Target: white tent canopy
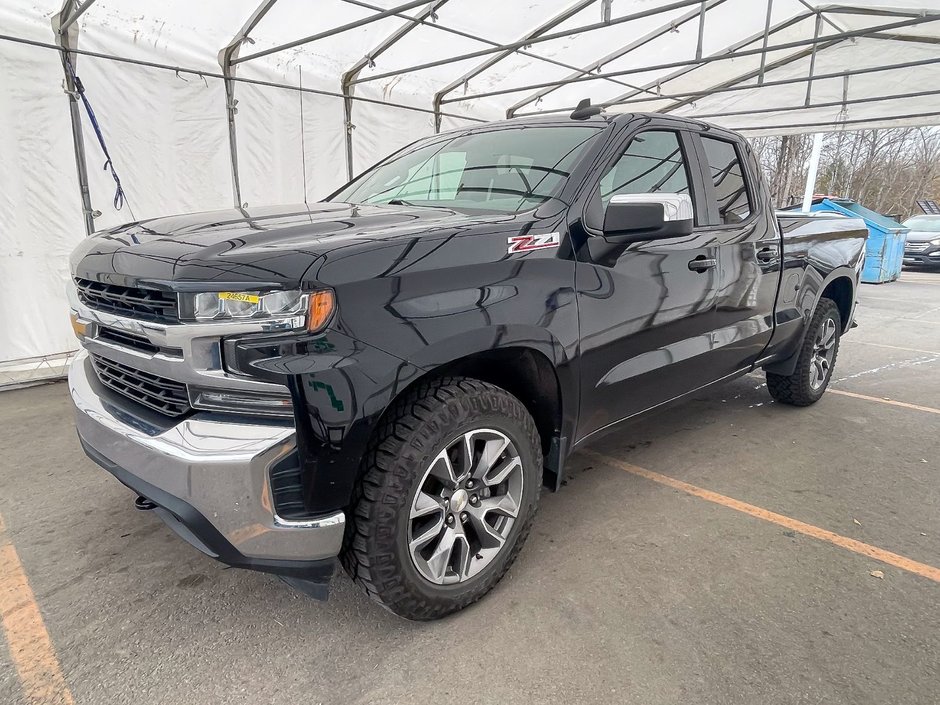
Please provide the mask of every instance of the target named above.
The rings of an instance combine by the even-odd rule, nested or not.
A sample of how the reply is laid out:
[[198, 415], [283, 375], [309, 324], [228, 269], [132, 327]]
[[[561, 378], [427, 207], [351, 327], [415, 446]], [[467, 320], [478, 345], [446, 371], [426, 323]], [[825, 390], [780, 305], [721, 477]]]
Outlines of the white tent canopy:
[[[67, 255], [87, 231], [167, 213], [317, 200], [385, 154], [421, 136], [482, 121], [543, 112], [567, 113], [585, 96], [613, 111], [661, 111], [696, 116], [755, 135], [940, 123], [940, 0], [858, 0], [841, 4], [799, 0], [315, 0], [0, 0], [0, 286], [1, 364], [65, 354], [76, 347], [66, 319]], [[115, 185], [82, 104], [64, 94], [63, 56], [69, 58], [92, 104], [128, 201], [120, 211], [113, 204]]]

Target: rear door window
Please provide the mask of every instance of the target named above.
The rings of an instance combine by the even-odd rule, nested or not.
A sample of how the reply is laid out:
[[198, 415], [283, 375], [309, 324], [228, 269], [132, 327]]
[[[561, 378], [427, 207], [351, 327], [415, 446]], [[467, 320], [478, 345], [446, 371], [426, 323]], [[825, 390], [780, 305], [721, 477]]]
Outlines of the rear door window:
[[745, 172], [734, 144], [720, 139], [702, 136], [701, 141], [705, 151], [707, 162], [706, 178], [712, 182], [717, 200], [720, 225], [739, 223], [748, 218], [752, 211], [746, 180]]

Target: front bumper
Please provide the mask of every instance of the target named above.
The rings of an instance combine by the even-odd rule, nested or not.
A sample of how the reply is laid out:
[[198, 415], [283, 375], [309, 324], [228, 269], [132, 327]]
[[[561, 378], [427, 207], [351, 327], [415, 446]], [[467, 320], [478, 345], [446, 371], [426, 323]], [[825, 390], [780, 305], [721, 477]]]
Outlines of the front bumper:
[[940, 267], [940, 246], [932, 246], [927, 249], [915, 252], [905, 251], [903, 255], [903, 264], [925, 265]]
[[76, 411], [76, 425], [81, 444], [89, 456], [134, 491], [157, 504], [159, 514], [175, 532], [203, 552], [230, 565], [319, 582], [327, 582], [343, 540], [346, 519], [342, 511], [303, 520], [286, 520], [277, 516], [272, 499], [269, 468], [296, 449], [293, 424], [197, 414], [169, 426], [158, 426], [126, 411], [117, 400], [113, 404], [108, 393], [97, 380], [84, 350], [75, 359], [69, 371], [69, 389]]

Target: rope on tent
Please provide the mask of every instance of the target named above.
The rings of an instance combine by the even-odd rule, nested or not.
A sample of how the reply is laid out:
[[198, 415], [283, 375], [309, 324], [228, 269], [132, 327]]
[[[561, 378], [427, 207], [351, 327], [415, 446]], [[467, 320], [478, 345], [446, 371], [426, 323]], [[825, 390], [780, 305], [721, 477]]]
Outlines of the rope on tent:
[[[75, 71], [70, 60], [66, 55], [65, 63], [76, 92], [83, 104], [103, 153], [106, 158], [102, 168], [109, 171], [116, 185], [113, 203], [115, 209], [120, 211], [126, 202], [125, 195], [120, 179], [116, 171], [95, 113], [85, 94], [84, 86]], [[131, 215], [136, 219], [130, 206], [128, 206], [131, 211]]]

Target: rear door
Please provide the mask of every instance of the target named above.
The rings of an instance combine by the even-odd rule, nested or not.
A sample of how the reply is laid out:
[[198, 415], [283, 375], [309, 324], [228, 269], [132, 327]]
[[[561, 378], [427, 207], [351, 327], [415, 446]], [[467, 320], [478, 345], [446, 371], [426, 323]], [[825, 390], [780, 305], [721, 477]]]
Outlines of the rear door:
[[710, 360], [719, 280], [717, 267], [718, 249], [714, 229], [704, 226], [688, 236], [625, 244], [606, 239], [601, 231], [605, 209], [612, 195], [646, 193], [683, 193], [691, 195], [698, 215], [706, 225], [704, 185], [690, 136], [670, 123], [652, 124], [614, 143], [589, 188], [582, 222], [588, 235], [577, 251], [576, 281], [581, 327], [581, 406], [578, 440], [613, 423], [715, 380], [718, 374]]
[[703, 132], [691, 135], [698, 152], [698, 163], [702, 166], [707, 200], [703, 213], [707, 232], [718, 249], [717, 295], [715, 317], [713, 363], [721, 376], [730, 375], [753, 364], [770, 341], [774, 328], [774, 310], [781, 268], [781, 239], [769, 196], [758, 174], [758, 166], [745, 144], [721, 133]]

